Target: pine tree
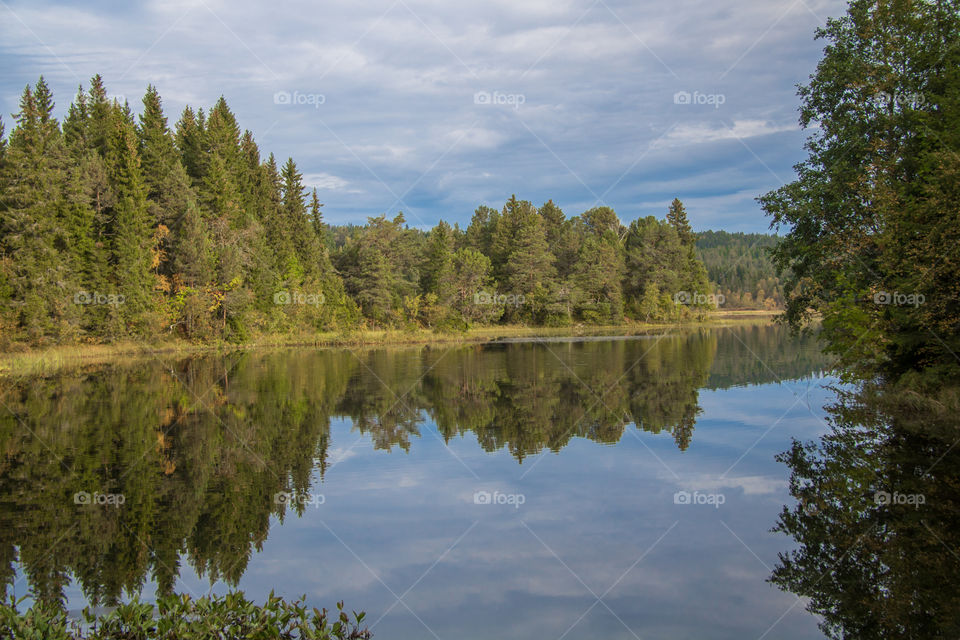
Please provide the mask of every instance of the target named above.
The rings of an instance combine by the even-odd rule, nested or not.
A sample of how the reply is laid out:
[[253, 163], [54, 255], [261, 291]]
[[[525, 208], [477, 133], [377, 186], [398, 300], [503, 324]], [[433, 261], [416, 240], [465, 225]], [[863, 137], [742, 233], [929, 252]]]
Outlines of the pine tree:
[[620, 242], [621, 225], [614, 211], [608, 207], [598, 207], [585, 212], [579, 219], [584, 231], [584, 239], [577, 256], [572, 278], [580, 295], [576, 311], [586, 321], [616, 323], [622, 321], [623, 307], [622, 279], [625, 271], [624, 257]]
[[116, 308], [123, 323], [122, 329], [128, 331], [142, 327], [147, 320], [146, 315], [153, 305], [154, 278], [151, 272], [153, 260], [151, 249], [152, 241], [152, 228], [147, 205], [146, 189], [140, 166], [136, 133], [133, 125], [119, 108], [115, 108], [113, 129], [109, 144], [109, 151], [107, 159], [108, 175], [117, 197], [112, 217], [110, 252], [110, 263], [114, 270], [115, 295], [123, 295], [124, 302]]
[[62, 212], [63, 204], [65, 152], [59, 127], [52, 114], [54, 102], [42, 75], [34, 88], [26, 87], [20, 99], [20, 111], [15, 115], [16, 126], [11, 133], [9, 147], [4, 154], [3, 171], [0, 181], [0, 255], [10, 258], [2, 263], [4, 272], [0, 286], [10, 298], [12, 315], [7, 321], [25, 334], [31, 341], [38, 342], [47, 337], [63, 337], [75, 332], [78, 309], [73, 302], [77, 291], [75, 279], [69, 268], [60, 258], [58, 248], [66, 245], [67, 237]]
[[298, 262], [302, 269], [304, 277], [312, 282], [318, 280], [322, 274], [322, 248], [315, 229], [309, 217], [304, 201], [304, 189], [302, 181], [302, 175], [298, 170], [293, 159], [289, 158], [283, 168], [281, 177], [283, 181], [282, 194], [282, 214], [286, 220], [286, 226], [290, 231]]
[[[177, 210], [168, 210], [160, 204], [171, 197], [168, 181], [176, 166], [179, 162], [173, 138], [162, 109], [162, 101], [154, 85], [148, 85], [147, 91], [143, 98], [143, 108], [138, 129], [139, 139], [139, 151], [143, 176], [155, 223], [169, 225], [182, 211], [186, 204], [182, 194], [177, 194], [181, 203]], [[189, 185], [179, 185], [181, 190]]]
[[555, 283], [554, 257], [549, 250], [542, 217], [526, 203], [515, 204], [505, 213], [504, 218], [510, 219], [515, 230], [512, 240], [506, 241], [505, 229], [499, 229], [497, 245], [499, 251], [505, 252], [505, 259], [502, 268], [501, 292], [514, 297], [518, 304], [506, 307], [505, 316], [509, 321], [523, 320], [529, 322], [535, 321], [538, 313], [547, 302]]
[[203, 112], [195, 113], [191, 107], [186, 106], [176, 126], [175, 138], [177, 150], [180, 154], [182, 164], [195, 187], [199, 186], [206, 173], [206, 162], [203, 121]]
[[493, 236], [499, 220], [500, 214], [497, 210], [482, 204], [475, 211], [472, 217], [471, 222], [466, 231], [464, 241], [466, 246], [472, 248], [489, 257], [492, 253]]
[[424, 294], [433, 294], [437, 296], [441, 304], [447, 304], [453, 293], [447, 286], [452, 269], [454, 249], [454, 240], [451, 227], [445, 222], [441, 220], [429, 234], [426, 252], [426, 261], [422, 270], [421, 289]]
[[[487, 323], [496, 321], [503, 312], [503, 306], [486, 299], [494, 290], [492, 278], [492, 267], [489, 259], [477, 250], [468, 247], [458, 250], [453, 256], [449, 287], [453, 294], [449, 304], [467, 324], [477, 322]], [[483, 301], [477, 296], [485, 295]]]
[[325, 248], [327, 243], [327, 228], [323, 220], [322, 207], [324, 206], [319, 200], [316, 188], [313, 188], [311, 193], [310, 210], [310, 217], [311, 225], [318, 240], [321, 246]]
[[107, 156], [113, 125], [113, 107], [107, 97], [107, 92], [101, 77], [98, 73], [91, 80], [87, 108], [90, 116], [87, 134], [90, 147], [103, 157]]
[[276, 271], [283, 281], [299, 280], [302, 275], [302, 270], [298, 261], [292, 239], [292, 232], [287, 218], [282, 212], [282, 182], [274, 155], [270, 154], [266, 162], [262, 165], [261, 187], [261, 214], [269, 245], [273, 248]]
[[684, 246], [693, 246], [695, 243], [695, 238], [692, 229], [689, 224], [685, 208], [682, 202], [676, 197], [671, 203], [668, 210], [667, 219], [668, 223], [675, 229], [681, 242]]
[[220, 97], [207, 116], [204, 131], [204, 150], [207, 154], [220, 156], [224, 161], [226, 167], [232, 178], [237, 182], [241, 168], [240, 144], [241, 144], [240, 130], [234, 115], [228, 106], [224, 97]]
[[215, 257], [209, 231], [197, 205], [191, 202], [177, 225], [173, 249], [172, 263], [175, 271], [186, 285], [193, 288], [203, 287], [213, 282], [214, 278]]

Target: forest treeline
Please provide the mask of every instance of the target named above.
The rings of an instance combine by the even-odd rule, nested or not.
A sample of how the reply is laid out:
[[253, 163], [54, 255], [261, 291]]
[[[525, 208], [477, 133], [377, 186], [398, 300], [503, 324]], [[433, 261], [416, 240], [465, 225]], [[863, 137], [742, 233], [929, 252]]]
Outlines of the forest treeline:
[[698, 257], [706, 266], [709, 281], [714, 285], [717, 296], [723, 296], [723, 307], [727, 309], [782, 309], [785, 302], [781, 278], [771, 256], [771, 252], [780, 241], [776, 235], [769, 234], [716, 231], [697, 232], [696, 248]]
[[[649, 217], [623, 225], [612, 209], [600, 206], [570, 218], [551, 200], [538, 207], [513, 195], [500, 210], [480, 205], [466, 230], [441, 222], [429, 232], [409, 228], [403, 215], [371, 217], [364, 226], [327, 227], [315, 188], [309, 194], [293, 158], [281, 163], [271, 154], [265, 160], [250, 131], [242, 131], [223, 97], [207, 111], [186, 107], [174, 125], [169, 125], [157, 89], [148, 87], [140, 114], [109, 98], [102, 79], [95, 75], [88, 90], [81, 87], [61, 123], [54, 117], [54, 97], [43, 79], [25, 88], [10, 136], [0, 132], [0, 341], [36, 344], [167, 336], [242, 341], [253, 335], [312, 330], [342, 330], [367, 327], [420, 327], [459, 330], [478, 324], [501, 323], [561, 326], [573, 323], [618, 323], [626, 320], [677, 320], [696, 316], [717, 303], [682, 203], [675, 199], [663, 220]], [[730, 286], [755, 276], [757, 259], [752, 253], [743, 265], [735, 264]], [[777, 293], [765, 281], [736, 299], [739, 306]], [[732, 254], [700, 249], [712, 265], [744, 251], [736, 245]]]

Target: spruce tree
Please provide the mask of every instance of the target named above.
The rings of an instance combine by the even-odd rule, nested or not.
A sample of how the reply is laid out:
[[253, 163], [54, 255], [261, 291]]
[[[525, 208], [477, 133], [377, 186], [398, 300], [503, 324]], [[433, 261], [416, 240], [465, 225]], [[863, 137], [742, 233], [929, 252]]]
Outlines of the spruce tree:
[[117, 310], [126, 330], [142, 329], [148, 319], [146, 315], [153, 305], [153, 291], [154, 279], [152, 275], [153, 257], [151, 253], [152, 228], [147, 205], [147, 194], [140, 166], [137, 136], [133, 125], [117, 106], [114, 110], [114, 121], [107, 160], [108, 174], [116, 194], [111, 231], [110, 262], [114, 270], [115, 294], [122, 295], [125, 301]]
[[298, 281], [303, 274], [294, 246], [288, 218], [284, 214], [282, 208], [282, 181], [274, 155], [270, 154], [262, 169], [261, 187], [262, 193], [261, 210], [262, 220], [269, 244], [273, 248], [276, 272], [283, 281]]
[[75, 333], [79, 311], [73, 300], [77, 290], [77, 283], [67, 264], [62, 261], [59, 252], [67, 243], [63, 212], [64, 207], [65, 151], [59, 126], [53, 116], [54, 102], [42, 75], [34, 88], [26, 87], [20, 99], [20, 110], [15, 116], [16, 126], [11, 133], [8, 148], [4, 154], [3, 171], [0, 181], [0, 254], [9, 258], [4, 264], [3, 285], [12, 301], [10, 322], [32, 341], [39, 342], [49, 337], [61, 338]]
[[614, 211], [608, 207], [598, 207], [585, 212], [579, 219], [584, 231], [584, 240], [579, 250], [572, 278], [581, 296], [577, 312], [585, 321], [616, 323], [622, 319], [623, 309], [622, 277], [625, 271], [624, 257], [620, 242], [621, 224]]
[[286, 221], [286, 226], [290, 231], [298, 262], [302, 269], [304, 277], [315, 282], [321, 274], [322, 248], [315, 229], [310, 221], [304, 199], [304, 189], [301, 174], [292, 158], [288, 158], [282, 170], [282, 214]]
[[675, 229], [681, 242], [685, 246], [693, 246], [695, 242], [695, 238], [691, 227], [689, 224], [685, 208], [682, 202], [676, 197], [671, 203], [668, 209], [667, 218], [668, 223]]
[[[529, 203], [516, 201], [513, 197], [505, 209], [495, 241], [496, 251], [504, 258], [501, 270], [501, 293], [513, 296], [517, 304], [506, 307], [504, 315], [508, 321], [534, 322], [537, 316], [550, 301], [555, 284], [554, 258], [549, 250], [542, 218]], [[512, 238], [507, 235], [512, 230]]]
[[188, 105], [184, 109], [176, 126], [175, 136], [176, 146], [180, 154], [182, 164], [195, 187], [199, 186], [206, 172], [205, 160], [203, 120], [202, 110], [198, 114]]
[[452, 293], [447, 286], [452, 268], [454, 249], [454, 240], [451, 227], [445, 222], [441, 220], [429, 234], [426, 255], [426, 261], [422, 270], [421, 287], [423, 293], [436, 295], [441, 304], [447, 304]]

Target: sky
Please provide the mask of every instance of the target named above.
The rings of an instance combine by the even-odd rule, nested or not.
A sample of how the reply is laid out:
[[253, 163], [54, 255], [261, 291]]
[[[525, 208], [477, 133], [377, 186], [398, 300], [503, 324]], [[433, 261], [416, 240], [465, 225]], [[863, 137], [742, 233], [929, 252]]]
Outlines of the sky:
[[242, 127], [252, 131], [264, 155], [295, 159], [309, 188], [317, 188], [328, 223], [365, 223], [367, 216], [403, 214], [411, 227], [431, 228], [440, 219], [466, 226], [478, 204], [500, 208], [512, 193], [538, 205], [552, 198], [569, 217], [601, 204], [614, 208], [623, 222], [650, 215], [663, 217], [672, 198], [682, 199], [695, 230], [766, 231], [770, 224], [754, 198], [793, 179], [793, 166], [804, 158], [804, 133], [798, 125], [796, 86], [807, 81], [822, 53], [823, 41], [814, 40], [815, 30], [846, 10], [839, 0], [485, 0], [471, 3], [428, 0], [319, 1], [180, 0], [52, 2], [45, 0], [0, 0], [0, 112], [8, 131], [23, 87], [43, 75], [54, 91], [61, 118], [80, 84], [101, 73], [111, 96], [128, 100], [136, 112], [147, 84], [157, 86], [172, 126], [185, 105], [207, 109], [223, 94]]

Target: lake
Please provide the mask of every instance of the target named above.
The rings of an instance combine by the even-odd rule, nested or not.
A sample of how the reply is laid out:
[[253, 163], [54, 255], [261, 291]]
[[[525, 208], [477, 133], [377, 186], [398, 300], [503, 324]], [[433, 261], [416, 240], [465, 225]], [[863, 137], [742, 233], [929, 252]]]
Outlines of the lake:
[[795, 504], [788, 491], [789, 470], [773, 458], [795, 439], [813, 440], [826, 432], [824, 407], [835, 397], [823, 372], [830, 365], [813, 336], [795, 337], [779, 326], [760, 325], [679, 331], [646, 336], [367, 349], [290, 349], [187, 358], [159, 355], [131, 365], [99, 366], [3, 386], [0, 392], [0, 579], [8, 592], [64, 602], [73, 613], [89, 604], [105, 607], [136, 592], [149, 601], [159, 592], [222, 593], [236, 586], [260, 602], [271, 591], [330, 608], [341, 598], [349, 609], [364, 610], [376, 638], [396, 640], [419, 638], [820, 638], [816, 618], [804, 611], [804, 601], [767, 583], [779, 553], [795, 548], [793, 539], [770, 531], [784, 506]]

